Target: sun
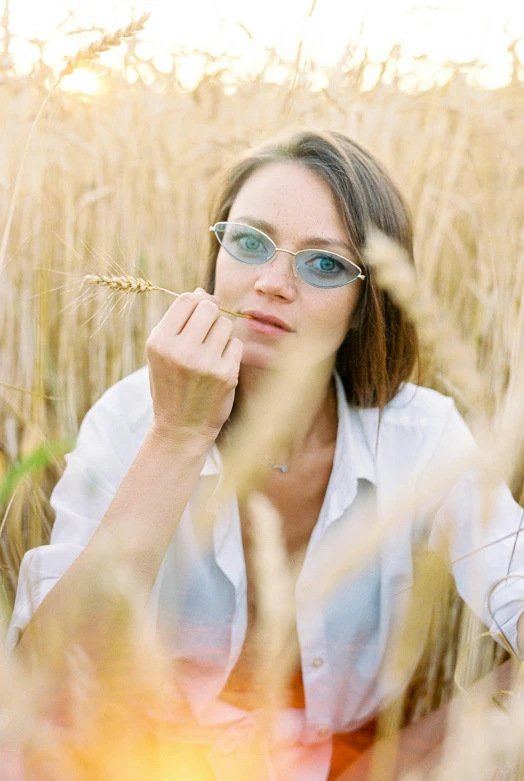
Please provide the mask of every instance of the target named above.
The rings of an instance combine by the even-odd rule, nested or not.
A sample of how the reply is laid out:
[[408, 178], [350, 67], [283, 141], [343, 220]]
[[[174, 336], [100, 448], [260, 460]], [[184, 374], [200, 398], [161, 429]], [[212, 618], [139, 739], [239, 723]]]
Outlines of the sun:
[[78, 92], [88, 95], [92, 95], [100, 89], [100, 85], [99, 78], [91, 71], [85, 68], [79, 68], [71, 74], [64, 77], [62, 81], [62, 89], [72, 92]]

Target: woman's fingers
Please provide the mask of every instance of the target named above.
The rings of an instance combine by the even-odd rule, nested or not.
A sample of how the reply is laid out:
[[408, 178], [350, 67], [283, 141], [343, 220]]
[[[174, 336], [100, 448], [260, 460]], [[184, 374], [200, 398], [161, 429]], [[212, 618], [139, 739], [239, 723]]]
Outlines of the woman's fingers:
[[234, 372], [238, 375], [241, 360], [243, 353], [244, 344], [239, 338], [233, 337], [228, 342], [222, 354], [222, 358], [229, 364]]
[[219, 316], [212, 325], [207, 334], [204, 341], [204, 345], [210, 353], [220, 357], [225, 349], [233, 331], [233, 323], [226, 316]]
[[202, 344], [214, 324], [220, 317], [220, 312], [218, 306], [212, 301], [208, 299], [201, 299], [193, 311], [189, 320], [178, 338], [184, 343], [189, 342], [195, 346]]
[[197, 288], [194, 293], [187, 292], [180, 295], [169, 308], [158, 325], [157, 329], [160, 324], [174, 336], [181, 334], [190, 318], [200, 302], [204, 300], [208, 300], [218, 308], [218, 300], [215, 296], [211, 296], [204, 292], [202, 288]]
[[146, 343], [146, 349], [150, 375], [150, 385], [155, 418], [170, 426], [174, 437], [180, 432], [191, 431], [213, 442], [231, 411], [238, 379], [243, 347], [241, 340], [231, 339], [232, 323], [220, 315], [218, 299], [198, 289], [193, 293], [183, 294], [175, 301], [159, 323], [152, 331]]

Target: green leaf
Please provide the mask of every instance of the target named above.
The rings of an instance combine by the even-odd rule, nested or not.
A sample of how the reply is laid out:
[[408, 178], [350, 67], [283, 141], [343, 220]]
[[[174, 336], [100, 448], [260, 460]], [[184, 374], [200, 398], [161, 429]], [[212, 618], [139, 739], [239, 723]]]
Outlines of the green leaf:
[[12, 466], [9, 470], [4, 478], [0, 483], [0, 507], [4, 505], [16, 488], [28, 475], [43, 469], [56, 458], [59, 457], [72, 450], [74, 443], [71, 439], [52, 443], [46, 443], [35, 450], [26, 457]]

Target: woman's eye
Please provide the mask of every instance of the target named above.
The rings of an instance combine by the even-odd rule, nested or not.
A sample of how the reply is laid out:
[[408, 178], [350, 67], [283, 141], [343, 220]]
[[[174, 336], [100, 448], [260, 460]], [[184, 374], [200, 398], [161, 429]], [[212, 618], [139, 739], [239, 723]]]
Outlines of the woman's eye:
[[235, 239], [242, 249], [251, 252], [256, 252], [262, 248], [262, 244], [261, 240], [257, 237], [250, 234], [240, 234], [235, 237]]
[[312, 260], [309, 265], [313, 266], [314, 270], [326, 274], [328, 274], [336, 272], [342, 269], [342, 264], [334, 258], [327, 256], [318, 256]]

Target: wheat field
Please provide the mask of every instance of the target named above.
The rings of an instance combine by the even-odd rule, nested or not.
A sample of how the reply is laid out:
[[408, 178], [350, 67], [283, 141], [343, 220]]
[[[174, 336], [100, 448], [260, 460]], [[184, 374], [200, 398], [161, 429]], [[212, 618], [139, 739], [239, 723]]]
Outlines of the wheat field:
[[[243, 80], [209, 56], [207, 74], [193, 91], [183, 90], [175, 77], [148, 68], [153, 77], [129, 83], [118, 73], [104, 75], [104, 88], [90, 97], [55, 90], [34, 126], [34, 120], [47, 94], [49, 74], [43, 66], [24, 79], [6, 70], [0, 80], [0, 226], [6, 226], [10, 207], [15, 206], [0, 269], [0, 481], [39, 445], [72, 440], [86, 411], [108, 386], [145, 364], [145, 340], [172, 300], [162, 292], [116, 298], [104, 290], [80, 288], [84, 274], [136, 274], [174, 292], [191, 290], [204, 279], [204, 248], [208, 232], [206, 200], [214, 176], [231, 155], [284, 129], [303, 126], [344, 131], [383, 159], [407, 198], [414, 216], [418, 283], [430, 302], [424, 327], [428, 348], [422, 382], [452, 396], [471, 424], [496, 439], [517, 398], [516, 420], [522, 422], [524, 402], [517, 397], [522, 371], [524, 260], [524, 71], [514, 52], [514, 73], [510, 85], [492, 91], [473, 85], [458, 65], [446, 84], [423, 91], [405, 90], [400, 78], [385, 78], [395, 67], [394, 52], [372, 90], [361, 90], [366, 62], [353, 62], [349, 55], [325, 74], [326, 86], [312, 90], [313, 64], [307, 72], [290, 63], [282, 84], [269, 83], [263, 76]], [[26, 550], [48, 541], [53, 519], [48, 499], [64, 465], [59, 457], [21, 481], [0, 507], [0, 564], [6, 616], [13, 604], [21, 558]], [[458, 650], [478, 632], [453, 594], [449, 597], [448, 632], [435, 637], [403, 701], [400, 722], [408, 721], [450, 698]], [[504, 450], [500, 465], [516, 499], [524, 504], [524, 445], [518, 425]], [[504, 652], [492, 643], [476, 660], [477, 672], [489, 670]], [[446, 778], [468, 778], [457, 764]], [[14, 204], [11, 195], [18, 175], [20, 187]], [[268, 51], [267, 68], [280, 62]], [[476, 381], [481, 391], [474, 400], [470, 391]], [[34, 132], [22, 168], [26, 139]], [[449, 327], [457, 336], [457, 343], [448, 341]], [[128, 67], [134, 64], [130, 45]]]

